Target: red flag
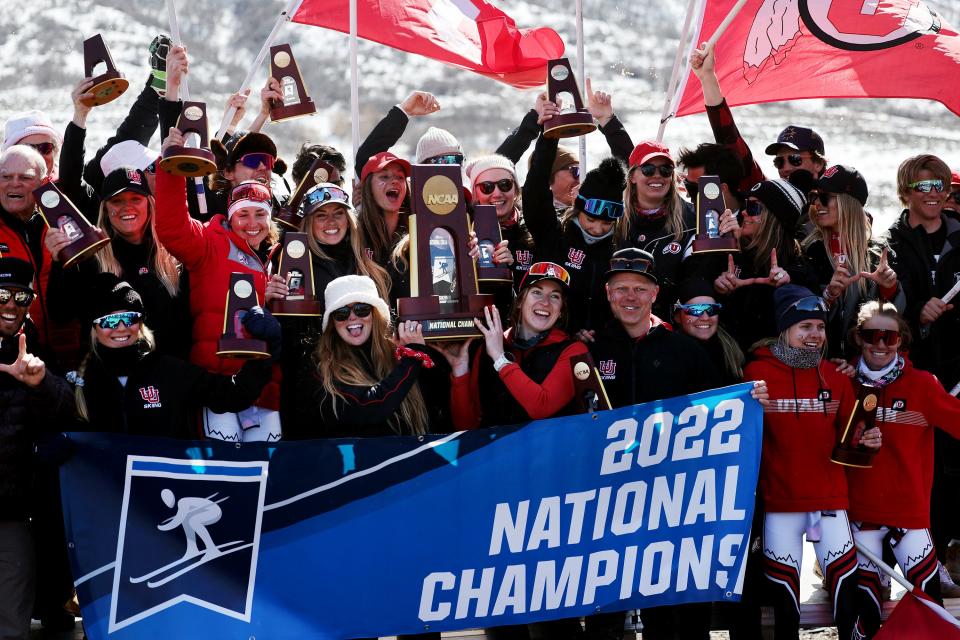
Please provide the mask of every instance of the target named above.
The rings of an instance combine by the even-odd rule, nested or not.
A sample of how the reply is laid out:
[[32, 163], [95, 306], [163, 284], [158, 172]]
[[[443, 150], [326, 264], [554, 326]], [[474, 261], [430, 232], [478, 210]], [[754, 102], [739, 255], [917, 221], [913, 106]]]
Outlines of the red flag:
[[[357, 0], [359, 37], [467, 69], [520, 88], [536, 87], [545, 84], [547, 60], [562, 57], [564, 45], [559, 35], [551, 28], [518, 29], [512, 17], [483, 0]], [[349, 5], [345, 0], [304, 0], [292, 17], [294, 21], [349, 33]]]
[[904, 594], [875, 638], [875, 640], [960, 640], [960, 624], [945, 610], [916, 588], [912, 593], [908, 592]]
[[[729, 106], [805, 98], [902, 97], [935, 99], [960, 116], [960, 94], [951, 80], [960, 75], [960, 36], [924, 0], [749, 0], [717, 43], [717, 75]], [[707, 0], [698, 43], [709, 38], [734, 4], [735, 0]], [[690, 75], [676, 115], [686, 115], [704, 111], [702, 92], [696, 78]]]

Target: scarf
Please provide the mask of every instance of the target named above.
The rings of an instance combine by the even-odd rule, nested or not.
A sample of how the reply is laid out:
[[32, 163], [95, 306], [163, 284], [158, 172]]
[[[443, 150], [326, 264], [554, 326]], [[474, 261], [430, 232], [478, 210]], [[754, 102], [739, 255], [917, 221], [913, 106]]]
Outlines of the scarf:
[[770, 348], [773, 355], [779, 360], [791, 368], [802, 369], [809, 369], [818, 367], [822, 357], [820, 351], [803, 348], [794, 348], [776, 341]]
[[571, 220], [581, 232], [583, 238], [587, 245], [594, 245], [612, 236], [614, 232], [614, 226], [605, 234], [601, 236], [593, 236], [585, 231], [580, 224], [578, 219], [575, 217]]
[[904, 361], [903, 357], [898, 355], [893, 361], [883, 368], [875, 371], [868, 368], [861, 357], [858, 363], [855, 378], [861, 385], [877, 388], [883, 388], [898, 379], [902, 372], [904, 365]]

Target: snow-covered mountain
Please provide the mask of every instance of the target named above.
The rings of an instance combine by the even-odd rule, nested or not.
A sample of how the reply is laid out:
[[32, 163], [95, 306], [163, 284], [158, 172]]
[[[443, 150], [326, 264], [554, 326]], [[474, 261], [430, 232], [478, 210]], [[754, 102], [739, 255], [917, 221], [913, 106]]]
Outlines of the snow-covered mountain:
[[[102, 32], [118, 67], [131, 82], [131, 91], [113, 103], [95, 109], [89, 119], [88, 150], [100, 145], [120, 121], [147, 77], [147, 45], [158, 31], [170, 32], [165, 5], [161, 0], [133, 3], [126, 0], [10, 0], [0, 12], [0, 119], [30, 106], [48, 111], [56, 123], [65, 126], [71, 115], [70, 90], [83, 74], [82, 39]], [[899, 209], [895, 193], [895, 168], [904, 157], [923, 151], [939, 154], [953, 166], [960, 166], [960, 128], [956, 117], [939, 104], [908, 100], [810, 100], [737, 108], [735, 112], [741, 131], [757, 152], [787, 123], [814, 125], [826, 141], [830, 161], [858, 166], [871, 185], [870, 208], [878, 218], [878, 228], [885, 228]], [[430, 124], [454, 131], [469, 153], [492, 150], [533, 103], [536, 91], [521, 91], [468, 72], [361, 40], [360, 45], [361, 136], [366, 133], [386, 110], [416, 88], [436, 93], [443, 107], [438, 114], [412, 121], [399, 152], [412, 154], [417, 138]], [[636, 141], [655, 137], [686, 2], [653, 0], [584, 0], [585, 64], [596, 88], [613, 93], [615, 108]], [[214, 129], [228, 95], [238, 87], [286, 1], [278, 0], [179, 0], [178, 5], [182, 36], [191, 54], [190, 90], [192, 97], [208, 102]], [[304, 73], [307, 88], [321, 111], [315, 116], [265, 128], [278, 141], [282, 154], [290, 159], [304, 140], [332, 144], [350, 154], [348, 43], [345, 35], [289, 22], [281, 27], [277, 43], [289, 42]], [[498, 4], [522, 27], [550, 25], [564, 37], [572, 63], [576, 56], [573, 0], [499, 0]], [[667, 129], [666, 142], [674, 149], [711, 139], [706, 117], [700, 115], [674, 120]], [[960, 24], [960, 4], [954, 0], [930, 1], [949, 23]], [[601, 135], [588, 136], [588, 154], [592, 165], [607, 152]], [[266, 63], [255, 78], [255, 94], [266, 78]]]

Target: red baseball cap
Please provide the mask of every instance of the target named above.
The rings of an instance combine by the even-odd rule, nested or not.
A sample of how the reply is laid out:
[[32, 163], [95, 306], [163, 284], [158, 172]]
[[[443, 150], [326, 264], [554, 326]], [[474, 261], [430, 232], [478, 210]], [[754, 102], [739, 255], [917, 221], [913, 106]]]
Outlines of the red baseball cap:
[[406, 160], [399, 158], [390, 152], [386, 151], [377, 154], [368, 159], [362, 168], [360, 177], [361, 181], [365, 180], [369, 174], [382, 170], [389, 165], [396, 162], [401, 168], [405, 176], [409, 178], [411, 171], [411, 164]]
[[955, 170], [951, 172], [951, 185], [952, 187], [956, 186], [960, 186], [960, 171]]
[[656, 157], [664, 157], [672, 162], [669, 148], [655, 141], [645, 141], [638, 144], [631, 153], [629, 159], [629, 166], [633, 167], [641, 165]]

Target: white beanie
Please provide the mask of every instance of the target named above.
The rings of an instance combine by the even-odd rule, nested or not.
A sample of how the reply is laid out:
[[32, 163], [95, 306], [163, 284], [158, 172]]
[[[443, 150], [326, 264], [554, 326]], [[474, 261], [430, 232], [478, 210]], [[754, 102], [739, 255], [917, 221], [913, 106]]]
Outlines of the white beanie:
[[4, 138], [2, 147], [4, 151], [29, 136], [35, 134], [44, 134], [50, 136], [56, 143], [58, 147], [62, 145], [61, 135], [54, 128], [52, 122], [46, 113], [38, 110], [31, 110], [12, 115], [4, 124]]
[[466, 165], [464, 171], [469, 181], [471, 191], [473, 191], [477, 179], [482, 173], [491, 169], [503, 169], [509, 172], [517, 184], [517, 188], [520, 188], [517, 177], [516, 170], [514, 163], [504, 156], [497, 154], [491, 154], [476, 158]]
[[143, 171], [160, 157], [159, 153], [148, 148], [134, 140], [124, 140], [112, 146], [100, 159], [100, 167], [105, 177], [120, 167], [132, 167]]
[[362, 275], [347, 275], [332, 280], [327, 286], [324, 292], [325, 307], [322, 322], [322, 331], [326, 330], [330, 314], [337, 309], [355, 303], [368, 303], [378, 311], [385, 322], [390, 323], [390, 313], [387, 304], [380, 296], [374, 282], [370, 277]]
[[433, 127], [429, 127], [427, 131], [421, 136], [417, 144], [416, 151], [416, 159], [417, 163], [421, 163], [430, 158], [441, 155], [452, 154], [456, 154], [463, 155], [462, 147], [458, 141], [451, 133], [444, 129]]

